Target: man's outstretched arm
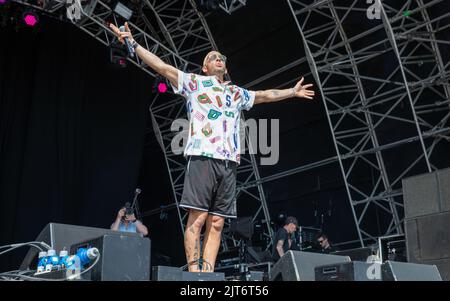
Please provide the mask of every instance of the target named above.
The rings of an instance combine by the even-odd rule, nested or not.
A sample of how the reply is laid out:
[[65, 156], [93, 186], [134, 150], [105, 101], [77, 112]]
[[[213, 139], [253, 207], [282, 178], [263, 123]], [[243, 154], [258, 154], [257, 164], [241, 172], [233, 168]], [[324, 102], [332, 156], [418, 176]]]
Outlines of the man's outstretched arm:
[[[163, 61], [157, 56], [152, 53], [139, 45], [136, 49], [136, 53], [142, 60], [145, 63], [159, 74], [164, 77], [168, 79], [175, 87], [178, 87], [178, 69], [168, 64]], [[110, 23], [110, 27], [116, 35], [121, 43], [123, 43], [126, 36], [131, 44], [134, 40], [130, 31], [127, 21], [125, 24], [125, 32], [121, 32], [115, 25], [111, 24]]]
[[300, 98], [304, 98], [312, 100], [315, 94], [314, 90], [308, 90], [314, 85], [310, 84], [303, 85], [304, 78], [302, 77], [300, 81], [298, 82], [294, 88], [281, 90], [274, 90], [256, 91], [256, 94], [254, 104], [267, 103], [276, 102], [287, 99], [296, 97]]

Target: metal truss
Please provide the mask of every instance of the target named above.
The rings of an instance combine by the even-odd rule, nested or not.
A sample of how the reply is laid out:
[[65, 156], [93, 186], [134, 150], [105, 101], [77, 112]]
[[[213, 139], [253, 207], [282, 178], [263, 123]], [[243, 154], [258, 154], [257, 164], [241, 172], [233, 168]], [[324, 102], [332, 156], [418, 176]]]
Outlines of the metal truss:
[[[448, 52], [448, 43], [444, 38], [449, 28], [449, 9], [438, 8], [445, 0], [429, 1], [425, 4], [422, 0], [394, 1], [376, 1], [380, 19], [368, 19], [370, 5], [358, 0], [346, 1], [304, 1], [286, 0], [296, 21], [310, 67], [319, 89], [326, 111], [355, 223], [360, 243], [364, 245], [367, 240], [374, 242], [380, 236], [403, 233], [403, 209], [401, 180], [405, 177], [439, 168], [439, 159], [432, 156], [438, 145], [448, 146], [449, 123], [449, 62], [441, 57], [444, 50]], [[377, 231], [369, 231], [372, 214], [383, 215]], [[368, 185], [367, 175], [372, 175], [372, 183]]]
[[[190, 0], [172, 1], [152, 1], [146, 0], [140, 2], [140, 6], [136, 7], [133, 15], [128, 23], [133, 34], [134, 39], [144, 47], [168, 63], [181, 70], [189, 72], [198, 72], [201, 68], [200, 64], [196, 63], [195, 56], [196, 54], [205, 50], [211, 48], [211, 37], [209, 31], [205, 30], [198, 12], [191, 4]], [[109, 47], [115, 38], [112, 38], [111, 32], [107, 25], [107, 22], [122, 23], [123, 21], [117, 20], [117, 16], [109, 5], [102, 1], [97, 1], [95, 8], [90, 15], [85, 14], [83, 19], [75, 24], [81, 29]], [[156, 76], [153, 70], [149, 67], [137, 56], [133, 58], [128, 58], [128, 60], [152, 76]]]
[[233, 13], [233, 12], [242, 7], [246, 5], [246, 1], [248, 0], [222, 0], [219, 5], [219, 7], [229, 14]]

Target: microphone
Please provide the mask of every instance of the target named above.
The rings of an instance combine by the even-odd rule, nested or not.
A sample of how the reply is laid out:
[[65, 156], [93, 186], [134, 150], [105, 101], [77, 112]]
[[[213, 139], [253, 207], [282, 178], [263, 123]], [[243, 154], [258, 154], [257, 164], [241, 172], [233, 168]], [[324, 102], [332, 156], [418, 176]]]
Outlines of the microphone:
[[[135, 50], [132, 46], [127, 37], [125, 37], [125, 43], [128, 50], [128, 53], [130, 57], [134, 58]], [[121, 28], [119, 28], [121, 32], [125, 32], [125, 28], [122, 24], [122, 26], [119, 27]]]
[[136, 188], [135, 192], [136, 194], [140, 194], [141, 193], [141, 189], [137, 188]]

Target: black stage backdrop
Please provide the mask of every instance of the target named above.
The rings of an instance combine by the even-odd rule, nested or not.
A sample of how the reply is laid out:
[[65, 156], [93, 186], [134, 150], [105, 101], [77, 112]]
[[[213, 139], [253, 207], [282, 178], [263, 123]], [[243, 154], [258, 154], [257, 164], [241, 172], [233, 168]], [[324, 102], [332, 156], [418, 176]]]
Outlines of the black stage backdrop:
[[[120, 206], [132, 199], [134, 190], [137, 185], [143, 153], [149, 104], [153, 81], [151, 77], [134, 67], [119, 69], [110, 63], [108, 49], [72, 25], [43, 17], [38, 29], [24, 28], [17, 30], [12, 26], [1, 27], [0, 68], [0, 225], [1, 232], [0, 245], [33, 240], [48, 222], [56, 222], [101, 227], [110, 227]], [[23, 251], [10, 256], [0, 256], [0, 271], [16, 267]]]

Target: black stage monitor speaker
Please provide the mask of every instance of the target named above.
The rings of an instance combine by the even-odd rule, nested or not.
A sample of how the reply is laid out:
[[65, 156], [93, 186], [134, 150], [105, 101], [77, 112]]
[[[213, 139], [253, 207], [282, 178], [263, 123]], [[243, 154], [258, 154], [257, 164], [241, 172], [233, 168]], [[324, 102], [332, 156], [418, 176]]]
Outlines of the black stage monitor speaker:
[[429, 265], [409, 263], [389, 261], [387, 261], [383, 264], [382, 271], [382, 276], [384, 281], [442, 281], [439, 271], [435, 265]]
[[317, 267], [315, 269], [315, 280], [318, 281], [382, 281], [382, 269], [380, 263], [372, 263], [353, 261], [355, 262], [350, 262], [340, 263], [329, 265]]
[[100, 281], [141, 281], [150, 280], [150, 239], [141, 237], [125, 236], [119, 235], [116, 233], [102, 236], [98, 238], [73, 245], [70, 250], [70, 254], [75, 254], [79, 248], [87, 248], [94, 247], [98, 249], [100, 253], [99, 261], [90, 271], [81, 277], [87, 280]]
[[225, 277], [224, 273], [197, 273], [184, 271], [177, 267], [156, 266], [152, 268], [152, 280], [155, 281], [224, 281]]
[[[37, 237], [34, 241], [43, 241], [49, 245], [58, 252], [64, 248], [69, 248], [74, 244], [96, 238], [106, 234], [116, 234], [119, 232], [106, 229], [62, 224], [52, 223], [46, 224], [46, 226]], [[36, 260], [38, 251], [34, 248], [30, 248], [23, 261], [20, 267], [20, 270], [25, 270], [30, 267], [31, 263]], [[142, 234], [121, 232], [120, 235], [134, 237], [142, 237]]]
[[315, 281], [315, 267], [331, 264], [350, 262], [350, 258], [346, 256], [331, 255], [314, 253], [295, 251], [288, 251], [273, 267], [270, 272], [270, 280], [273, 281]]

